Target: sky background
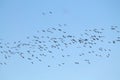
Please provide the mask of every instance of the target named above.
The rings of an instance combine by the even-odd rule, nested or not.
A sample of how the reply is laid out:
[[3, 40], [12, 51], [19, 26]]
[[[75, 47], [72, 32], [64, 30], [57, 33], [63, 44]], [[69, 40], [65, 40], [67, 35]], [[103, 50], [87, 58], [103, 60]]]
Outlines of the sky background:
[[[62, 28], [72, 34], [77, 35], [85, 29], [97, 28], [102, 27], [106, 29], [113, 25], [118, 26], [120, 27], [120, 0], [0, 0], [0, 39], [2, 39], [9, 42], [23, 40], [24, 42], [26, 36], [30, 36], [36, 34], [37, 29], [38, 30], [45, 29], [51, 27], [55, 27], [57, 28], [59, 24], [64, 25], [62, 24], [67, 24], [67, 26], [62, 26]], [[104, 47], [111, 47], [112, 49], [111, 56], [109, 59], [103, 58], [99, 59], [97, 58], [93, 59], [97, 61], [90, 65], [83, 62], [82, 62], [78, 65], [73, 64], [75, 63], [69, 63], [73, 61], [68, 61], [68, 64], [65, 65], [61, 67], [54, 67], [48, 68], [46, 65], [47, 63], [43, 63], [41, 64], [37, 63], [33, 65], [28, 62], [23, 60], [16, 56], [14, 56], [9, 60], [7, 65], [3, 66], [0, 66], [0, 80], [120, 80], [120, 75], [119, 77], [120, 71], [120, 44], [113, 45], [109, 46], [104, 44]], [[110, 37], [110, 39], [114, 37], [113, 33], [112, 33], [108, 31], [105, 35]], [[72, 48], [67, 52], [76, 52]], [[52, 14], [49, 14], [49, 11], [52, 11]], [[45, 15], [41, 15], [44, 11]], [[49, 63], [53, 64], [51, 63], [48, 58], [48, 62]]]

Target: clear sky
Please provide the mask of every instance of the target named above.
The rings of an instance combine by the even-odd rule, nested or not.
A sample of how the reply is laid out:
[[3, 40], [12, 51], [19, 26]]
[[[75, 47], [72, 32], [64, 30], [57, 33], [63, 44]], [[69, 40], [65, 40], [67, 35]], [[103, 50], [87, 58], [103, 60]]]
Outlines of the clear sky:
[[[70, 34], [74, 35], [75, 36], [79, 36], [85, 29], [104, 28], [105, 28], [105, 30], [104, 35], [108, 37], [104, 39], [107, 41], [112, 40], [117, 36], [120, 36], [120, 33], [118, 34], [110, 31], [109, 29], [112, 25], [117, 26], [119, 27], [118, 29], [120, 30], [120, 4], [120, 0], [0, 0], [0, 39], [1, 39], [5, 42], [12, 42], [22, 40], [20, 41], [27, 42], [26, 37], [28, 36], [32, 36], [37, 34], [36, 31], [38, 30], [47, 29], [53, 27], [57, 28], [61, 28]], [[45, 62], [38, 63], [36, 60], [34, 64], [32, 64], [28, 61], [20, 58], [18, 55], [12, 55], [12, 57], [8, 60], [7, 61], [7, 65], [0, 65], [0, 80], [120, 80], [120, 49], [120, 43], [113, 44], [109, 45], [107, 43], [103, 43], [103, 44], [98, 42], [98, 43], [94, 49], [95, 51], [99, 45], [100, 46], [106, 48], [111, 48], [112, 51], [109, 53], [111, 54], [110, 58], [104, 58], [90, 57], [92, 63], [90, 64], [85, 63], [82, 59], [85, 57], [79, 59], [80, 63], [79, 64], [75, 64], [73, 63], [77, 60], [78, 62], [78, 58], [75, 57], [76, 53], [82, 52], [89, 51], [89, 48], [82, 49], [83, 51], [77, 49], [72, 47], [66, 49], [65, 51], [61, 52], [54, 50], [52, 51], [56, 52], [56, 56], [61, 53], [62, 54], [70, 53], [70, 54], [75, 56], [73, 57], [63, 59], [58, 57], [56, 58], [58, 59], [45, 58]], [[65, 65], [61, 66], [57, 66], [58, 63], [63, 62], [61, 61], [65, 62]], [[57, 33], [53, 36], [58, 36], [61, 34]], [[0, 58], [1, 62], [4, 61], [2, 58]], [[47, 67], [48, 64], [52, 65], [50, 66], [52, 67]], [[85, 58], [89, 58], [89, 54]], [[39, 35], [44, 35], [43, 32]], [[20, 49], [24, 52], [25, 49]], [[45, 34], [45, 35], [49, 35], [50, 34]]]

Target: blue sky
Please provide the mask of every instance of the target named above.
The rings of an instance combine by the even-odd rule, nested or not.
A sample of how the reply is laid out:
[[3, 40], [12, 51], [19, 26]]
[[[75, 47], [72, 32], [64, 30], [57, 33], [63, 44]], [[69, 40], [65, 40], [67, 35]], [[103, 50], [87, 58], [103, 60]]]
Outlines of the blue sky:
[[[104, 28], [106, 29], [104, 35], [107, 36], [106, 39], [107, 41], [111, 40], [115, 38], [115, 36], [120, 36], [120, 34], [112, 33], [109, 29], [109, 27], [113, 25], [119, 27], [118, 29], [120, 30], [120, 1], [118, 0], [65, 0], [0, 0], [0, 39], [2, 39], [6, 42], [10, 42], [22, 40], [23, 42], [26, 41], [26, 36], [29, 36], [36, 35], [36, 31], [39, 30], [46, 29], [50, 27], [61, 28], [66, 31], [70, 34], [77, 36], [79, 36], [80, 33], [84, 32], [85, 29]], [[61, 67], [56, 66], [55, 64], [61, 62], [62, 60], [61, 58], [52, 61], [50, 58], [45, 58], [45, 62], [40, 63], [36, 62], [35, 64], [30, 64], [29, 62], [18, 57], [18, 55], [13, 55], [7, 62], [9, 63], [6, 65], [0, 66], [0, 80], [119, 80], [120, 78], [119, 73], [120, 75], [120, 65], [119, 61], [120, 53], [119, 55], [120, 50], [119, 49], [120, 45], [119, 43], [114, 45], [109, 45], [106, 43], [102, 44], [98, 43], [96, 47], [99, 46], [107, 47], [112, 49], [110, 58], [89, 58], [94, 61], [91, 65], [87, 64], [83, 61], [81, 60], [80, 64], [76, 65], [73, 63], [75, 59], [76, 60], [73, 56], [69, 59], [64, 59], [65, 62], [66, 60], [66, 65], [65, 65]], [[74, 46], [67, 49], [63, 53], [63, 54], [70, 53], [73, 55], [79, 51], [72, 47], [74, 47]], [[49, 68], [48, 69], [47, 65], [50, 64], [54, 66]], [[60, 34], [59, 33], [54, 36], [59, 36]], [[82, 51], [86, 51], [90, 49], [86, 49]], [[67, 24], [66, 27], [62, 25]], [[56, 54], [61, 52], [55, 51], [57, 52]], [[52, 14], [49, 13], [51, 10]], [[58, 26], [60, 24], [63, 26]], [[46, 34], [44, 35], [48, 35], [50, 34]], [[0, 60], [3, 61], [2, 58]], [[45, 15], [41, 14], [44, 13]], [[45, 34], [40, 34], [43, 35]], [[88, 57], [90, 56], [85, 56]]]

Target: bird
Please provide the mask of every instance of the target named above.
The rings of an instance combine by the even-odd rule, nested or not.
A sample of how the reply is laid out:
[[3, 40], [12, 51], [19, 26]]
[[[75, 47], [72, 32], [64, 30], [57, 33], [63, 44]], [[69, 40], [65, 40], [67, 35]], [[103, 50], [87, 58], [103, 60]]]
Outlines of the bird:
[[[81, 32], [77, 35], [72, 34], [72, 32], [67, 32], [69, 29], [67, 31], [63, 28], [61, 28], [69, 25], [65, 24], [58, 24], [57, 27], [59, 28], [53, 27], [49, 27], [44, 29], [38, 30], [36, 30], [36, 34], [31, 35], [26, 37], [26, 41], [18, 40], [19, 41], [7, 42], [3, 40], [5, 39], [0, 39], [0, 58], [3, 58], [3, 61], [0, 62], [0, 65], [6, 65], [9, 58], [13, 58], [10, 56], [16, 55], [20, 57], [22, 59], [27, 60], [32, 64], [34, 65], [37, 62], [42, 63], [45, 59], [50, 61], [46, 62], [49, 63], [50, 62], [54, 63], [53, 61], [57, 62], [57, 64], [55, 65], [60, 66], [65, 65], [66, 58], [72, 61], [72, 57], [75, 61], [76, 59], [77, 56], [77, 59], [85, 59], [82, 61], [88, 62], [86, 63], [91, 64], [92, 62], [89, 58], [90, 56], [93, 60], [94, 58], [94, 57], [103, 59], [104, 57], [109, 58], [111, 55], [112, 50], [110, 47], [110, 45], [115, 44], [114, 45], [114, 46], [119, 45], [116, 43], [120, 42], [120, 36], [113, 36], [115, 37], [114, 39], [112, 38], [108, 40], [106, 36], [102, 33], [108, 30], [103, 28], [97, 29], [98, 28], [91, 29], [87, 29], [83, 30], [83, 33]], [[113, 26], [109, 28], [110, 31], [114, 33], [114, 31], [118, 32], [114, 34], [119, 34], [118, 31], [119, 31], [118, 28], [119, 27]], [[72, 62], [75, 64], [81, 64], [79, 63], [81, 62], [77, 61]], [[68, 51], [72, 49], [75, 50], [70, 52], [72, 53], [66, 53], [71, 51]], [[53, 14], [53, 12], [49, 10], [49, 14]], [[46, 15], [46, 13], [42, 11], [42, 15]], [[52, 65], [47, 65], [47, 67], [51, 67], [54, 65], [50, 64]], [[103, 46], [105, 45], [109, 45], [108, 47]], [[57, 59], [62, 61], [61, 62], [57, 61]], [[88, 59], [86, 58], [87, 56], [88, 58]], [[35, 60], [36, 62], [34, 62]], [[57, 35], [58, 34], [60, 35]], [[26, 42], [27, 41], [29, 42]], [[74, 53], [75, 52], [77, 53]]]
[[49, 11], [50, 14], [52, 14], [52, 11]]

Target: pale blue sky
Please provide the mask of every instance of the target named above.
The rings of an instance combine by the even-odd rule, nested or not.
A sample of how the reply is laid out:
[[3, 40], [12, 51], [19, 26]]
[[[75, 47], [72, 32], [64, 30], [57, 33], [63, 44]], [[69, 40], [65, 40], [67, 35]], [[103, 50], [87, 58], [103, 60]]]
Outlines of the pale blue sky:
[[[45, 29], [51, 27], [58, 27], [58, 24], [67, 24], [67, 26], [62, 26], [63, 29], [69, 33], [75, 35], [79, 36], [79, 32], [80, 33], [85, 29], [98, 28], [102, 27], [106, 29], [107, 30], [110, 26], [114, 25], [120, 27], [120, 0], [0, 0], [0, 39], [4, 39], [2, 40], [5, 41], [9, 42], [23, 40], [21, 41], [26, 41], [26, 36], [28, 36], [35, 35], [37, 30], [40, 30]], [[112, 50], [111, 55], [109, 59], [103, 58], [96, 58], [91, 60], [96, 61], [91, 64], [87, 64], [81, 61], [80, 65], [76, 65], [73, 63], [74, 59], [74, 58], [69, 59], [67, 60], [66, 58], [66, 65], [65, 65], [61, 67], [53, 67], [49, 68], [45, 65], [49, 64], [53, 65], [58, 62], [62, 60], [63, 59], [61, 59], [57, 61], [52, 61], [48, 59], [46, 59], [46, 63], [37, 63], [33, 65], [31, 64], [27, 61], [20, 58], [16, 55], [13, 55], [9, 60], [7, 65], [5, 66], [0, 66], [0, 80], [120, 80], [120, 64], [119, 60], [120, 56], [120, 49], [119, 51], [120, 44], [111, 45], [103, 44], [99, 44], [96, 46], [103, 46], [108, 48], [108, 47], [112, 48]], [[120, 37], [120, 34], [114, 34], [108, 30], [104, 33], [107, 37], [107, 39], [111, 39], [115, 37], [116, 35]], [[72, 48], [71, 48], [67, 51], [63, 53], [70, 53], [74, 55], [74, 51], [75, 53], [77, 51]], [[49, 14], [49, 11], [52, 11], [52, 14]], [[44, 11], [45, 15], [41, 15]], [[59, 36], [59, 33], [55, 35]]]

